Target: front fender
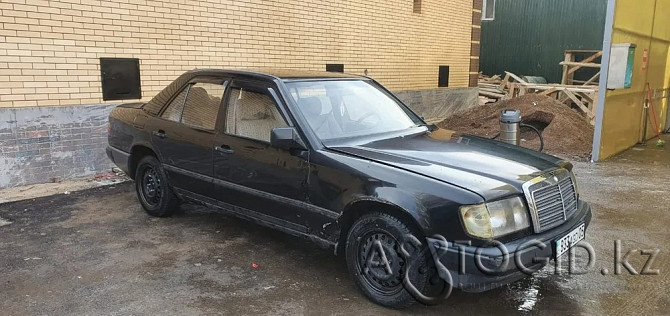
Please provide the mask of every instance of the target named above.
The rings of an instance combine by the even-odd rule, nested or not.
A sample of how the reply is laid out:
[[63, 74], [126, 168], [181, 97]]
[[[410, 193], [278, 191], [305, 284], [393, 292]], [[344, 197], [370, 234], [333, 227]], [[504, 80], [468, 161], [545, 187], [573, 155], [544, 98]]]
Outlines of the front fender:
[[466, 189], [390, 165], [381, 164], [333, 151], [319, 151], [312, 155], [310, 159], [309, 198], [312, 204], [338, 213], [337, 225], [327, 225], [321, 227], [322, 223], [313, 227], [316, 231], [325, 230], [324, 234], [331, 240], [342, 242], [352, 224], [362, 213], [373, 211], [380, 206], [384, 206], [384, 211], [389, 211], [404, 221], [411, 221], [426, 237], [438, 234], [448, 237], [459, 238], [464, 237], [458, 212], [459, 206], [482, 203], [483, 197]]
[[[361, 195], [355, 196], [353, 200], [345, 206], [345, 211], [341, 214], [341, 218], [348, 211], [358, 212], [358, 210], [355, 205], [362, 202], [370, 202], [381, 205], [385, 205], [390, 209], [395, 209], [413, 220], [414, 223], [424, 232], [431, 231], [430, 219], [428, 211], [421, 200], [414, 195], [395, 187], [377, 187], [372, 193], [372, 195], [366, 196]], [[354, 216], [359, 214], [350, 214]]]

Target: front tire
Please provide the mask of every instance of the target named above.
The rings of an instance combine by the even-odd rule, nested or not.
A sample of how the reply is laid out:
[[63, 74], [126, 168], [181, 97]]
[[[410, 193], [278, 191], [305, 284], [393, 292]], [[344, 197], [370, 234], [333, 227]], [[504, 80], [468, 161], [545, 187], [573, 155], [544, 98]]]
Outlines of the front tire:
[[[413, 237], [420, 241], [422, 240], [420, 234], [412, 231], [407, 225], [397, 218], [385, 213], [371, 213], [361, 217], [353, 224], [347, 236], [345, 253], [348, 268], [360, 290], [372, 301], [383, 306], [395, 308], [402, 308], [410, 306], [416, 302], [413, 296], [407, 289], [403, 281], [407, 273], [412, 286], [423, 292], [428, 286], [430, 277], [428, 271], [429, 260], [424, 255], [423, 247], [416, 247], [407, 241]], [[409, 266], [411, 271], [406, 271]], [[406, 252], [402, 250], [404, 245]]]
[[145, 156], [139, 162], [136, 170], [135, 181], [138, 198], [142, 206], [149, 215], [157, 217], [166, 217], [173, 214], [178, 205], [178, 200], [172, 191], [167, 180], [165, 173], [159, 161], [153, 156]]

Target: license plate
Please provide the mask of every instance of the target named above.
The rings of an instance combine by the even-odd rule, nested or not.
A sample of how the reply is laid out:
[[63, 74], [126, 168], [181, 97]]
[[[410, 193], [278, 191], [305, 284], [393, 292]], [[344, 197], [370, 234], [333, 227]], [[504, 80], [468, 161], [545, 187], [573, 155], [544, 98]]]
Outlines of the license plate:
[[569, 233], [555, 242], [556, 248], [556, 258], [560, 257], [567, 252], [573, 246], [585, 238], [585, 224], [581, 224], [580, 226], [573, 230]]

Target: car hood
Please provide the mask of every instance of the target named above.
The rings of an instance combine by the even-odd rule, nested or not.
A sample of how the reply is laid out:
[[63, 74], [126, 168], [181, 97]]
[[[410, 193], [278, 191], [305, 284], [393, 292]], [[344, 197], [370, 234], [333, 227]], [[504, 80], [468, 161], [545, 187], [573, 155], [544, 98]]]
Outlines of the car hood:
[[455, 185], [474, 192], [489, 200], [512, 194], [523, 193], [522, 185], [529, 180], [552, 169], [569, 165], [559, 158], [517, 146], [474, 136], [458, 135], [451, 131], [439, 129], [431, 133], [424, 133], [381, 140], [352, 142], [326, 145], [330, 149], [410, 171]]

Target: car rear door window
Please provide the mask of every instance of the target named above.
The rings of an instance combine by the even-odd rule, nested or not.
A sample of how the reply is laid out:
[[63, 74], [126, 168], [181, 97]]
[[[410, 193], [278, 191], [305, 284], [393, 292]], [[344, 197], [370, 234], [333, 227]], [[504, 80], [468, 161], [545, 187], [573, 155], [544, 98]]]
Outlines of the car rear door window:
[[188, 91], [188, 87], [180, 92], [170, 103], [161, 116], [164, 119], [176, 122], [180, 122], [184, 105]]
[[207, 130], [214, 130], [216, 124], [216, 120], [225, 88], [224, 84], [206, 83], [195, 83], [190, 88], [188, 92], [181, 119], [182, 123]]
[[267, 88], [249, 88], [232, 87], [228, 99], [228, 103], [226, 123], [226, 133], [267, 142], [269, 142], [272, 129], [288, 126], [286, 122], [280, 113], [277, 105]]

